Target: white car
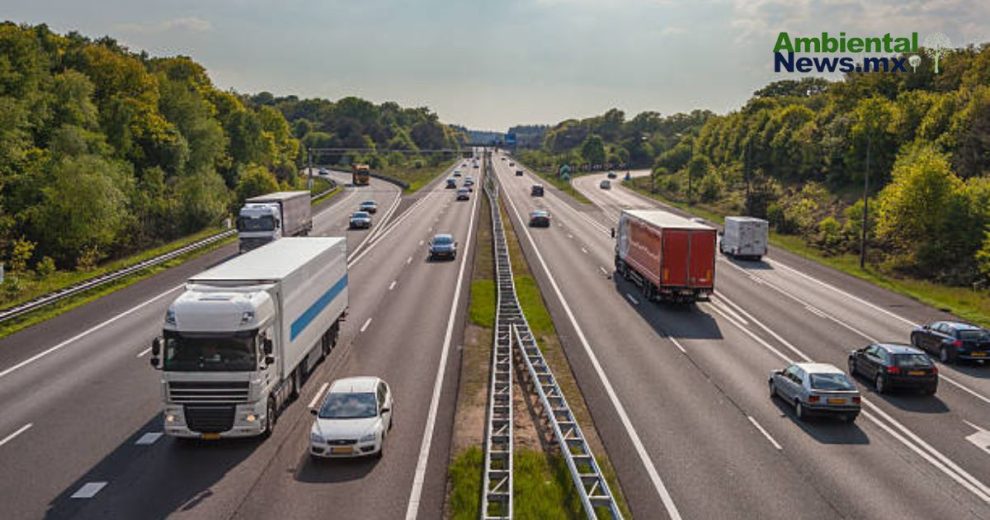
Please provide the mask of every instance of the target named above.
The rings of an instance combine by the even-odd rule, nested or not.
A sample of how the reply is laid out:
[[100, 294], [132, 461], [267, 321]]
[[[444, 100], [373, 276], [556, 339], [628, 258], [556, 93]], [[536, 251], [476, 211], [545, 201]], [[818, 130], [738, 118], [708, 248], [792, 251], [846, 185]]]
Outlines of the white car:
[[389, 386], [378, 377], [350, 377], [333, 382], [321, 405], [311, 410], [316, 417], [310, 433], [310, 454], [314, 459], [329, 458], [346, 458], [373, 455], [379, 458], [383, 455], [385, 438], [392, 426], [393, 402]]

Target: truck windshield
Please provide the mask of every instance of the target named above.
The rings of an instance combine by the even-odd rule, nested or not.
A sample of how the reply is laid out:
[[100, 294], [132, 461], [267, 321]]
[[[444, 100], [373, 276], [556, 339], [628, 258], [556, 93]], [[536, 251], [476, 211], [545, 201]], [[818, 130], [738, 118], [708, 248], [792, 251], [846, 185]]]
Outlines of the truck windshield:
[[243, 217], [239, 217], [237, 223], [237, 229], [242, 232], [265, 231], [273, 231], [275, 228], [275, 219], [271, 216], [262, 216], [257, 218]]
[[166, 333], [165, 341], [163, 369], [167, 371], [250, 371], [256, 368], [256, 354], [254, 333], [218, 336], [214, 335], [198, 335], [194, 336]]

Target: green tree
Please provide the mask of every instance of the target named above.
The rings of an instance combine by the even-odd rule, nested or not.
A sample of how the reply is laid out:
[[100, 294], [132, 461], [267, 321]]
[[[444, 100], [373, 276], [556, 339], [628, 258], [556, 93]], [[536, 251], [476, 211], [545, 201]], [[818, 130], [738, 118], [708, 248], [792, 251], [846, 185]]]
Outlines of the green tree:
[[601, 137], [597, 135], [589, 135], [584, 141], [581, 147], [581, 156], [586, 162], [592, 165], [601, 165], [605, 163], [606, 156], [604, 143]]
[[279, 187], [277, 180], [265, 167], [258, 165], [249, 165], [241, 171], [236, 188], [237, 205], [242, 204], [248, 198], [278, 191]]

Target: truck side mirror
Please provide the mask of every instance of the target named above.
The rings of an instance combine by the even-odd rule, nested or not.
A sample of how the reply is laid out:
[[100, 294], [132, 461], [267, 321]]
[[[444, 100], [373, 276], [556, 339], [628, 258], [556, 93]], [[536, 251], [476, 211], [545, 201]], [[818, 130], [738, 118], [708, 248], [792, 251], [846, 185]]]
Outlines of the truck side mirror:
[[614, 227], [610, 229], [611, 238], [615, 238], [615, 229]]
[[151, 351], [154, 358], [160, 355], [162, 344], [162, 339], [159, 337], [155, 337], [152, 342]]
[[270, 355], [266, 355], [265, 360], [266, 365], [271, 365], [275, 363], [275, 358], [274, 356], [269, 354]]
[[159, 366], [160, 361], [158, 357], [151, 357], [149, 361], [151, 366], [156, 369], [160, 367]]
[[272, 354], [273, 350], [273, 343], [271, 339], [269, 338], [265, 338], [264, 340], [263, 347], [264, 353], [269, 356]]

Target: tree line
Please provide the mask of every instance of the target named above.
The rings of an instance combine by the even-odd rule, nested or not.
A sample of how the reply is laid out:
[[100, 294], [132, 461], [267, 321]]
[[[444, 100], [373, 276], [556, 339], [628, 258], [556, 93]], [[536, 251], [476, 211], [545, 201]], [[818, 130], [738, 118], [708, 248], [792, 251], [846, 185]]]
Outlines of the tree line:
[[871, 262], [886, 269], [952, 284], [973, 284], [990, 279], [990, 76], [990, 45], [952, 50], [942, 56], [938, 75], [929, 62], [908, 73], [849, 73], [836, 82], [820, 78], [776, 81], [756, 91], [743, 108], [721, 116], [704, 111], [666, 116], [647, 111], [625, 121], [623, 112], [613, 109], [595, 118], [563, 121], [547, 131], [539, 149], [522, 151], [524, 158], [548, 169], [567, 163], [625, 162], [654, 169], [649, 185], [677, 200], [706, 204], [719, 212], [767, 217], [778, 232], [800, 235], [827, 254], [859, 251], [865, 177], [869, 168], [869, 207], [873, 210], [867, 223]]
[[[457, 144], [454, 133], [425, 108], [407, 109], [390, 102], [378, 105], [353, 97], [336, 101], [275, 97], [268, 92], [250, 96], [216, 88], [201, 65], [184, 56], [159, 58], [129, 50], [110, 37], [91, 39], [75, 32], [59, 35], [44, 25], [32, 26], [0, 23], [0, 257], [10, 271], [43, 277], [57, 269], [90, 269], [103, 260], [142, 250], [220, 223], [246, 197], [272, 189], [294, 189], [302, 184], [297, 175], [305, 161], [307, 147], [383, 148], [412, 150]], [[376, 163], [409, 161], [406, 155], [388, 156], [372, 152], [361, 158]], [[347, 162], [356, 158], [338, 156], [326, 162]]]

